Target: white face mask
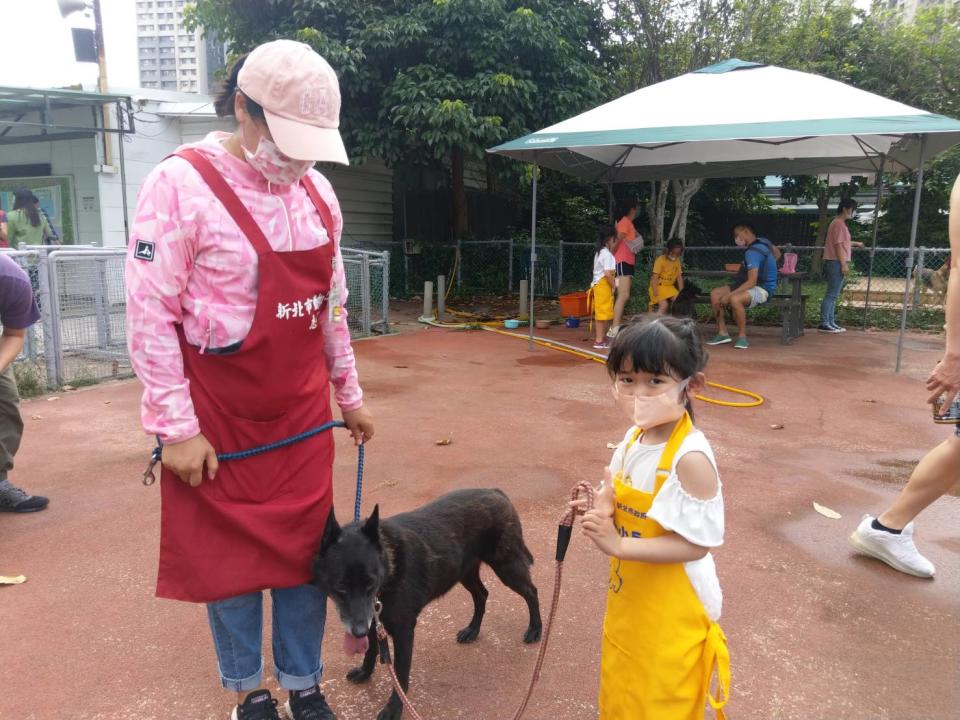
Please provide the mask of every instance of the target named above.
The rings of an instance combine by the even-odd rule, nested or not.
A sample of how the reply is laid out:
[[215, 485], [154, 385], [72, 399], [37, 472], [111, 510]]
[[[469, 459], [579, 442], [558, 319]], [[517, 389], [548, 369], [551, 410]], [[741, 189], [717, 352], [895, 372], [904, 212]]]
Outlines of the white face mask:
[[681, 418], [686, 410], [683, 400], [684, 391], [690, 382], [690, 378], [686, 378], [675, 386], [660, 394], [651, 396], [631, 395], [619, 392], [615, 384], [614, 389], [614, 396], [622, 411], [636, 426], [647, 430], [668, 423], [674, 423]]
[[292, 159], [283, 154], [273, 142], [265, 138], [260, 138], [256, 151], [252, 153], [244, 147], [244, 154], [249, 164], [259, 172], [270, 184], [289, 185], [298, 182], [313, 166], [314, 162]]

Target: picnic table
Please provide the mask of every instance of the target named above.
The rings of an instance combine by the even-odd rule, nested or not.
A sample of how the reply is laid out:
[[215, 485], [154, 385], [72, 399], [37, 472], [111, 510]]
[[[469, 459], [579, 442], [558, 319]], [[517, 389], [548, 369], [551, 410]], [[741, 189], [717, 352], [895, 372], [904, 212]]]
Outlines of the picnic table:
[[[802, 292], [802, 282], [809, 275], [805, 272], [794, 273], [779, 273], [779, 280], [788, 280], [791, 285], [791, 293], [781, 294], [772, 294], [766, 304], [782, 308], [782, 344], [791, 344], [796, 337], [804, 334], [804, 322], [806, 297]], [[716, 270], [697, 270], [684, 268], [683, 273], [684, 277], [708, 279], [731, 279], [737, 277], [738, 271]], [[709, 302], [709, 296], [698, 296], [698, 302]]]

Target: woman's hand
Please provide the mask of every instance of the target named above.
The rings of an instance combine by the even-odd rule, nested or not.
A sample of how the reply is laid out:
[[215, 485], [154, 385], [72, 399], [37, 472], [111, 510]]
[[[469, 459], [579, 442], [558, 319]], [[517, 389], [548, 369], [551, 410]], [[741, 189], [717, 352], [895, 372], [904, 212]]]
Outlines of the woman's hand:
[[164, 444], [162, 451], [162, 465], [192, 487], [198, 487], [203, 482], [203, 469], [206, 464], [208, 479], [213, 480], [218, 468], [218, 462], [215, 450], [203, 435], [202, 433], [187, 440], [175, 443]]
[[354, 439], [356, 445], [366, 442], [372, 439], [374, 435], [374, 426], [371, 413], [363, 406], [350, 411], [342, 412], [343, 420]]

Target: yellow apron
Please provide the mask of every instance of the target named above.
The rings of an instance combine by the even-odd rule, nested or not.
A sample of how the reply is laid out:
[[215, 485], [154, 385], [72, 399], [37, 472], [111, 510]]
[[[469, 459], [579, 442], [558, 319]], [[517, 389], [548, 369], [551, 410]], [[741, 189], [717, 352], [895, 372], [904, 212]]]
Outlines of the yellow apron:
[[[690, 582], [682, 563], [661, 564], [611, 559], [610, 578], [603, 634], [599, 704], [600, 720], [699, 720], [704, 718], [707, 701], [713, 707], [719, 720], [724, 720], [723, 707], [727, 700], [730, 680], [729, 655], [725, 637], [719, 625], [710, 619]], [[693, 426], [686, 413], [677, 423], [660, 458], [653, 493], [644, 493], [624, 483], [623, 465], [614, 478], [615, 504], [614, 521], [622, 536], [653, 537], [667, 533], [658, 523], [646, 516], [655, 496], [670, 473], [676, 452]], [[718, 698], [710, 690], [715, 668], [718, 678]], [[638, 429], [627, 446], [624, 457], [643, 432]]]

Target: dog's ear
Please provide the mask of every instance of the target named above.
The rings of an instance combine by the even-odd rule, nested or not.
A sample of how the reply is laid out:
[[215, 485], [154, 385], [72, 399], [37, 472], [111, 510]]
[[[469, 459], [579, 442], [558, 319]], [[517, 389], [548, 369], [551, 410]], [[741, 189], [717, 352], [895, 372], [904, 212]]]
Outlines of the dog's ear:
[[370, 540], [376, 544], [379, 544], [380, 535], [379, 532], [379, 505], [376, 504], [371, 514], [362, 527], [362, 531]]
[[341, 528], [336, 518], [332, 505], [326, 523], [321, 541], [319, 552], [322, 554], [339, 539], [341, 532]]

